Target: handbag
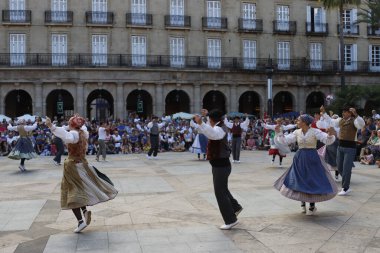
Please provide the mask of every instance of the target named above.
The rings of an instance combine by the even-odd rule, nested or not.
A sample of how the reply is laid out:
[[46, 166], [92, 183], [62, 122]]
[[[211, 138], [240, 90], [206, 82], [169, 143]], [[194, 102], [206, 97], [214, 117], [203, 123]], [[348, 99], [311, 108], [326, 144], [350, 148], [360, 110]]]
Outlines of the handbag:
[[98, 177], [105, 181], [113, 186], [115, 185], [113, 183], [108, 176], [101, 172], [94, 166], [92, 166], [94, 169]]

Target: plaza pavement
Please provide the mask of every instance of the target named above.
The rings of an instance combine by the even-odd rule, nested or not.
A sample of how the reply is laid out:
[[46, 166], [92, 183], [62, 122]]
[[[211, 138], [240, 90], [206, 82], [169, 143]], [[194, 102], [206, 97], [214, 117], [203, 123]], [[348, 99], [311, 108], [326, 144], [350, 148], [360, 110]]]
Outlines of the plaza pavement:
[[114, 200], [90, 208], [93, 213], [92, 224], [79, 235], [72, 232], [76, 225], [76, 221], [71, 211], [60, 211], [60, 181], [63, 168], [54, 166], [50, 156], [25, 162], [28, 172], [20, 173], [17, 167], [18, 162], [1, 156], [0, 163], [0, 253], [58, 253], [113, 252], [141, 253], [160, 252], [164, 253], [209, 252], [227, 253], [248, 252], [362, 252], [370, 253], [380, 252], [380, 170], [373, 166], [356, 165], [353, 172], [351, 196], [337, 197], [330, 201], [318, 204], [317, 216], [306, 216], [300, 212], [300, 203], [285, 198], [272, 187], [273, 182], [281, 175], [290, 164], [293, 155], [286, 157], [282, 168], [270, 164], [270, 158], [265, 151], [243, 151], [240, 164], [233, 164], [233, 171], [230, 180], [230, 190], [245, 208], [239, 217], [240, 223], [236, 228], [230, 231], [222, 231], [217, 228], [223, 223], [213, 193], [212, 180], [209, 163], [205, 161], [198, 161], [195, 155], [190, 153], [159, 153], [159, 160], [147, 160], [144, 154], [107, 156], [108, 162], [96, 162], [94, 156], [88, 157], [89, 161], [110, 177], [114, 182], [119, 194]]

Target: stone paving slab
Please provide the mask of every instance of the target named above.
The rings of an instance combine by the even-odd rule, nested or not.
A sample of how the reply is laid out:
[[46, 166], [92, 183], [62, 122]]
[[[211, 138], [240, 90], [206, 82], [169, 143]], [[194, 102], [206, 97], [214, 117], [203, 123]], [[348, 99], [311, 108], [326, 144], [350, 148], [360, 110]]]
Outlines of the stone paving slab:
[[159, 153], [159, 160], [147, 160], [143, 154], [135, 155], [119, 155], [107, 156], [108, 162], [96, 162], [94, 155], [88, 158], [89, 162], [108, 175], [114, 182], [120, 193], [114, 200], [88, 208], [93, 212], [93, 218], [90, 226], [80, 234], [73, 234], [76, 222], [72, 212], [59, 208], [62, 167], [53, 166], [51, 157], [41, 157], [27, 162], [28, 173], [20, 173], [17, 168], [17, 162], [4, 158], [0, 158], [0, 253], [83, 252], [126, 252], [130, 253], [163, 252], [167, 253], [196, 252], [234, 253], [271, 252], [380, 252], [380, 170], [373, 166], [356, 165], [353, 170], [352, 185], [353, 193], [349, 196], [335, 198], [329, 201], [317, 204], [318, 211], [316, 216], [306, 216], [300, 213], [300, 203], [285, 198], [271, 186], [292, 162], [293, 153], [285, 158], [282, 166], [270, 164], [271, 157], [261, 151], [242, 151], [241, 164], [233, 164], [229, 185], [232, 193], [245, 208], [239, 217], [240, 223], [236, 228], [230, 231], [222, 231], [217, 228], [223, 223], [213, 193], [211, 169], [208, 161], [198, 161], [196, 155], [189, 153]]

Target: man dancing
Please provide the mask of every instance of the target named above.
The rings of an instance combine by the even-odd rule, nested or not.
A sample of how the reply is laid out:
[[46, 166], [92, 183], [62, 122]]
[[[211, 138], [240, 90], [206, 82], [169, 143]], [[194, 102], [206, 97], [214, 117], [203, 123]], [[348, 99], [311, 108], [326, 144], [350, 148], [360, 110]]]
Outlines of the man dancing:
[[240, 117], [238, 116], [234, 117], [234, 122], [232, 123], [227, 120], [227, 118], [224, 119], [224, 123], [230, 130], [231, 128], [232, 136], [232, 150], [233, 162], [236, 163], [240, 163], [240, 159], [241, 143], [242, 140], [241, 137], [243, 130], [246, 131], [248, 126], [250, 122], [246, 114], [246, 118], [245, 121], [241, 123], [240, 121]]
[[[237, 215], [241, 212], [243, 208], [233, 196], [228, 189], [228, 178], [231, 172], [231, 164], [229, 159], [230, 151], [228, 144], [227, 137], [228, 128], [223, 124], [222, 112], [218, 110], [213, 110], [208, 114], [209, 118], [209, 122], [207, 124], [203, 122], [201, 116], [197, 115], [194, 117], [194, 121], [198, 124], [198, 131], [208, 137], [207, 157], [212, 167], [214, 190], [218, 205], [224, 221], [225, 223], [219, 228], [223, 230], [228, 230], [237, 225], [238, 224]], [[203, 117], [207, 115], [207, 110], [203, 108], [202, 113]]]

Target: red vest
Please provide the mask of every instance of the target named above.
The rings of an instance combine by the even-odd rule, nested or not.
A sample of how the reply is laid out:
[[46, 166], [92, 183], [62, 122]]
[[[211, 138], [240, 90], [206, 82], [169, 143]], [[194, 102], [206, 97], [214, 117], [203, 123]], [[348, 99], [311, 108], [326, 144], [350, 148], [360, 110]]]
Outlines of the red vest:
[[233, 125], [233, 126], [231, 130], [233, 137], [241, 137], [242, 129], [240, 126], [240, 124], [239, 122], [237, 126], [234, 122]]

